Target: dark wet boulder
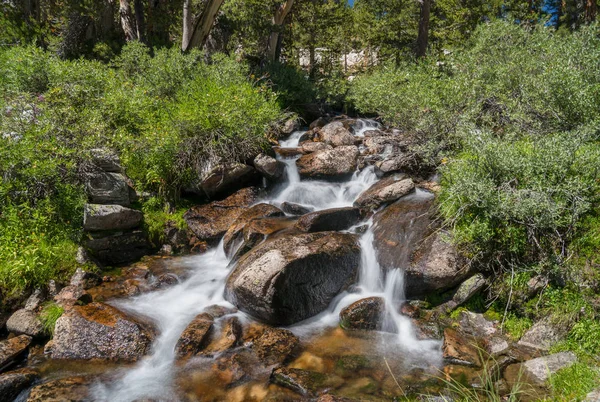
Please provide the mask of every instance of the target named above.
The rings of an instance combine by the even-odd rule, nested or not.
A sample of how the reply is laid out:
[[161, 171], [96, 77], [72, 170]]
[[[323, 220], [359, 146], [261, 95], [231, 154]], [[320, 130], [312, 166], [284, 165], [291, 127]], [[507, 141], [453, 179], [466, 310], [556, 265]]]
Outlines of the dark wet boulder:
[[282, 217], [266, 217], [262, 218], [257, 218], [252, 220], [244, 227], [241, 245], [240, 245], [232, 258], [233, 261], [237, 261], [237, 259], [248, 252], [254, 247], [259, 244], [273, 234], [293, 226], [295, 222], [294, 218]]
[[266, 178], [269, 180], [274, 181], [282, 177], [284, 173], [285, 169], [285, 164], [268, 155], [260, 154], [254, 158], [253, 163], [256, 170]]
[[153, 249], [153, 247], [148, 238], [147, 233], [141, 230], [135, 230], [130, 232], [117, 232], [115, 235], [110, 232], [105, 233], [101, 232], [88, 233], [87, 238], [83, 241], [84, 245], [88, 251], [96, 260], [102, 264], [110, 266], [124, 264], [136, 261], [142, 257], [151, 253]]
[[352, 134], [344, 125], [341, 121], [335, 121], [328, 124], [323, 127], [317, 132], [317, 136], [320, 141], [325, 143], [334, 147], [348, 145], [354, 145], [355, 138]]
[[433, 195], [414, 193], [403, 197], [374, 215], [374, 245], [378, 253], [378, 260], [382, 267], [387, 270], [401, 267], [405, 267], [405, 282], [406, 296], [411, 297], [423, 295], [429, 292], [449, 289], [457, 285], [473, 273], [471, 268], [465, 259], [458, 252], [450, 240], [450, 236], [446, 231], [441, 231], [434, 221], [435, 208]]
[[204, 205], [195, 206], [188, 210], [184, 215], [184, 219], [191, 230], [198, 240], [215, 243], [219, 241], [244, 210], [245, 210], [257, 200], [259, 191], [255, 188], [246, 188], [241, 190], [221, 201], [217, 201]]
[[201, 313], [192, 320], [185, 328], [175, 346], [175, 353], [180, 358], [190, 357], [196, 354], [206, 347], [209, 341], [210, 336], [212, 332], [214, 319], [213, 316], [207, 313]]
[[306, 214], [311, 212], [314, 210], [310, 207], [307, 207], [302, 205], [288, 202], [283, 202], [281, 205], [281, 209], [286, 213], [291, 215], [298, 216]]
[[8, 372], [0, 375], [0, 402], [10, 402], [15, 400], [19, 393], [27, 388], [35, 381], [39, 378], [39, 374], [36, 370], [25, 368]]
[[415, 186], [413, 180], [403, 175], [396, 175], [382, 179], [363, 192], [354, 203], [354, 206], [364, 208], [376, 209], [385, 204], [391, 203], [408, 194], [414, 190]]
[[200, 187], [205, 194], [210, 198], [226, 196], [231, 194], [243, 188], [259, 184], [260, 176], [256, 170], [252, 167], [241, 163], [224, 163], [216, 166], [204, 175], [201, 180]]
[[342, 208], [336, 208], [317, 211], [306, 214], [299, 218], [295, 226], [299, 230], [304, 232], [337, 231], [345, 230], [355, 225], [361, 220], [361, 213], [359, 208], [351, 207], [344, 207]]
[[133, 361], [137, 360], [148, 352], [154, 337], [153, 331], [149, 326], [109, 305], [101, 303], [92, 303], [85, 306], [75, 306], [64, 313], [56, 322], [53, 343], [51, 349], [51, 356], [55, 359], [99, 359]]
[[265, 327], [264, 331], [253, 342], [253, 348], [260, 360], [266, 367], [274, 364], [280, 364], [287, 360], [292, 355], [299, 344], [299, 339], [290, 331], [286, 329]]
[[351, 145], [349, 146], [340, 146], [334, 149], [318, 151], [300, 157], [296, 162], [300, 176], [304, 178], [315, 179], [338, 179], [350, 176], [356, 170], [359, 152], [356, 146]]
[[32, 340], [31, 336], [25, 335], [22, 335], [1, 341], [0, 342], [0, 372], [10, 365], [25, 354]]
[[88, 174], [86, 182], [86, 192], [91, 203], [96, 204], [115, 204], [125, 206], [129, 206], [134, 201], [133, 196], [135, 192], [129, 185], [125, 176], [121, 173], [103, 172], [97, 172]]
[[86, 204], [84, 207], [84, 216], [83, 229], [89, 231], [99, 231], [122, 230], [132, 229], [140, 226], [143, 220], [143, 214], [139, 211], [119, 205]]
[[31, 389], [27, 402], [70, 401], [87, 401], [92, 400], [91, 388], [93, 381], [93, 377], [79, 376], [51, 380], [35, 386]]
[[15, 334], [19, 335], [23, 334], [38, 338], [46, 335], [43, 327], [36, 312], [24, 308], [16, 311], [10, 317], [6, 323], [7, 330]]
[[379, 297], [369, 297], [355, 302], [343, 309], [340, 313], [340, 326], [345, 329], [370, 330], [380, 330], [384, 319], [385, 309], [385, 302], [383, 298]]
[[235, 250], [236, 246], [239, 245], [243, 238], [243, 230], [251, 221], [257, 218], [270, 217], [284, 216], [284, 212], [278, 208], [270, 204], [260, 203], [245, 210], [240, 213], [233, 224], [228, 229], [223, 238], [223, 246], [227, 255], [231, 255]]
[[269, 240], [253, 249], [239, 260], [227, 280], [225, 292], [226, 298], [241, 310], [261, 320], [276, 325], [289, 325], [317, 314], [327, 307], [330, 301], [354, 279], [360, 262], [360, 249], [357, 236], [350, 234], [331, 232], [319, 232], [304, 234], [288, 234]]

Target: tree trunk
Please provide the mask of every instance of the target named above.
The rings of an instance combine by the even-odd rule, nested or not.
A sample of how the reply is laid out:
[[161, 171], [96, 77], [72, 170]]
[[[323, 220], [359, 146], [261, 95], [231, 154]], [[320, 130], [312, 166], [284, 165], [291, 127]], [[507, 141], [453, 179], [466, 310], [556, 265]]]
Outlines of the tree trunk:
[[596, 20], [597, 12], [597, 8], [596, 0], [585, 0], [585, 20], [587, 23], [591, 23], [595, 21]]
[[182, 46], [182, 50], [186, 50], [189, 46], [189, 44], [192, 34], [193, 28], [192, 23], [192, 19], [191, 0], [184, 0], [183, 5], [183, 23]]
[[268, 49], [267, 49], [269, 60], [274, 61], [278, 59], [278, 45], [280, 46], [281, 42], [280, 35], [281, 37], [280, 28], [283, 24], [293, 5], [294, 0], [286, 0], [286, 2], [278, 7], [273, 18], [272, 22], [274, 29], [271, 33], [269, 37], [268, 44]]
[[140, 42], [146, 43], [145, 24], [144, 13], [144, 9], [143, 5], [142, 0], [134, 0], [134, 7], [136, 26], [137, 37]]
[[[191, 18], [190, 1], [186, 0], [184, 2], [184, 16], [183, 20], [184, 28], [184, 34], [182, 40], [182, 50], [185, 52], [195, 47], [202, 48], [208, 36], [216, 18], [218, 12], [224, 0], [207, 0], [204, 9], [199, 17], [195, 21], [191, 30], [189, 28], [192, 24], [187, 24]], [[189, 27], [186, 30], [186, 24]]]
[[137, 40], [139, 39], [138, 35], [138, 31], [136, 25], [136, 21], [130, 5], [129, 0], [120, 0], [120, 5], [119, 12], [121, 23], [122, 28], [125, 34], [125, 38], [127, 42]]
[[419, 26], [417, 42], [416, 57], [420, 58], [425, 56], [427, 51], [429, 30], [430, 13], [431, 3], [432, 0], [421, 0], [421, 6]]

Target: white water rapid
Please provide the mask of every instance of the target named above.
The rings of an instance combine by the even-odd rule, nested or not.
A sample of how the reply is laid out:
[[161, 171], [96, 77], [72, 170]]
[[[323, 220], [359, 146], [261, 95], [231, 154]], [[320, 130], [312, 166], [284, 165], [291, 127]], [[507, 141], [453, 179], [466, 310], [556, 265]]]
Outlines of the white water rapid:
[[[193, 318], [207, 307], [215, 304], [231, 306], [223, 297], [224, 284], [231, 267], [221, 245], [201, 255], [182, 258], [190, 269], [188, 279], [170, 288], [112, 303], [119, 308], [149, 318], [156, 326], [158, 333], [151, 354], [132, 366], [120, 369], [108, 382], [95, 384], [93, 391], [95, 400], [111, 402], [130, 401], [145, 399], [170, 401], [177, 400], [174, 382], [178, 368], [175, 363], [174, 347], [182, 331]], [[358, 282], [352, 290], [344, 292], [334, 299], [327, 311], [289, 328], [302, 339], [339, 324], [339, 311], [353, 302], [366, 297], [379, 296], [385, 299], [387, 314], [384, 329], [395, 334], [393, 348], [413, 353], [417, 358], [419, 366], [438, 365], [441, 357], [440, 342], [417, 339], [410, 319], [398, 313], [398, 307], [404, 299], [402, 266], [386, 273], [380, 267], [374, 245], [373, 223], [368, 221], [368, 228], [361, 238], [362, 257]], [[279, 205], [284, 201], [300, 204], [314, 210], [350, 206], [360, 193], [377, 181], [373, 168], [366, 168], [356, 173], [347, 182], [303, 181], [299, 177], [294, 158], [281, 159], [286, 165], [287, 181], [274, 191], [272, 197], [261, 201]], [[280, 143], [281, 147], [296, 147], [303, 132], [299, 130]], [[364, 131], [378, 127], [375, 121], [362, 120], [354, 135], [363, 135]], [[252, 320], [243, 313], [236, 313], [243, 320]], [[427, 197], [426, 193], [420, 192], [412, 196]]]

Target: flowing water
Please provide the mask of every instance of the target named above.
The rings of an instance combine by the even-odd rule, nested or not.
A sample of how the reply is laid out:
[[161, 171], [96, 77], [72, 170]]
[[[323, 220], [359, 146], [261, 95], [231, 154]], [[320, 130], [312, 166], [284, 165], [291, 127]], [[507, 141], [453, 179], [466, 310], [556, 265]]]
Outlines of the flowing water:
[[[182, 331], [193, 318], [207, 307], [215, 304], [231, 306], [223, 297], [224, 283], [231, 268], [221, 245], [199, 256], [184, 257], [190, 268], [188, 279], [168, 289], [145, 294], [134, 298], [113, 302], [118, 308], [147, 317], [153, 321], [159, 334], [153, 346], [151, 354], [135, 365], [122, 369], [112, 376], [112, 380], [96, 384], [93, 391], [95, 400], [110, 401], [132, 401], [147, 398], [154, 400], [175, 400], [178, 367], [175, 361], [174, 347]], [[358, 282], [352, 290], [341, 294], [333, 300], [328, 310], [316, 316], [289, 328], [318, 353], [323, 349], [347, 346], [349, 340], [336, 329], [339, 319], [339, 312], [353, 302], [365, 297], [376, 296], [385, 298], [387, 315], [384, 326], [385, 331], [390, 332], [376, 349], [381, 356], [402, 353], [403, 371], [416, 368], [439, 367], [441, 362], [440, 341], [418, 340], [410, 319], [398, 313], [398, 306], [404, 299], [402, 266], [386, 273], [380, 268], [374, 246], [373, 223], [368, 221], [369, 227], [360, 239], [362, 257]], [[355, 173], [347, 182], [303, 181], [299, 177], [294, 158], [280, 158], [286, 165], [286, 181], [265, 201], [277, 205], [286, 202], [301, 204], [314, 210], [350, 206], [360, 193], [370, 187], [377, 179], [371, 167]], [[364, 131], [379, 127], [375, 121], [360, 120], [355, 131], [355, 135], [363, 135]], [[280, 143], [281, 147], [296, 147], [303, 132], [299, 130]], [[251, 321], [250, 317], [237, 313], [243, 321]], [[427, 197], [426, 193], [420, 192], [414, 197]]]

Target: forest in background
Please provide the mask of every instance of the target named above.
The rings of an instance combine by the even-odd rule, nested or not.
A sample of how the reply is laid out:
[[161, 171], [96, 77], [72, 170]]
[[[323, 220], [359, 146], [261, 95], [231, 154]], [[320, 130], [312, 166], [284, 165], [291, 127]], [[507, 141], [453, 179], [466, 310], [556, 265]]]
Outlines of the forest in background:
[[[220, 160], [246, 161], [271, 144], [283, 122], [297, 114], [307, 123], [325, 113], [341, 112], [379, 118], [385, 123], [419, 139], [412, 150], [422, 168], [441, 174], [440, 217], [465, 255], [496, 278], [487, 295], [472, 300], [468, 307], [502, 319], [506, 332], [517, 339], [540, 317], [548, 317], [570, 330], [556, 350], [574, 350], [582, 361], [557, 378], [568, 400], [597, 383], [596, 367], [600, 353], [600, 171], [600, 26], [596, 23], [597, 5], [593, 0], [553, 2], [549, 1], [357, 0], [353, 5], [332, 1], [207, 0], [203, 2], [154, 0], [89, 1], [25, 0], [0, 3], [0, 175], [0, 297], [4, 303], [54, 279], [68, 278], [77, 265], [75, 258], [82, 231], [84, 177], [92, 148], [109, 147], [119, 152], [125, 169], [139, 191], [150, 195], [135, 206], [143, 211], [148, 231], [158, 237], [168, 220], [183, 226], [181, 215], [190, 204], [182, 194], [208, 165]], [[527, 282], [540, 275], [550, 280], [541, 295], [529, 298]]]

